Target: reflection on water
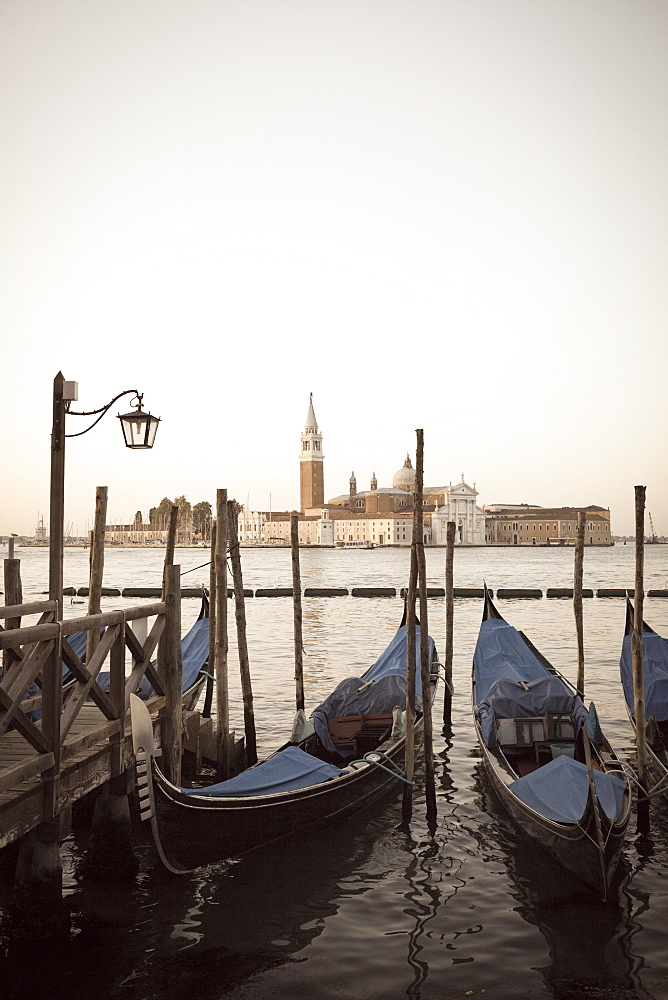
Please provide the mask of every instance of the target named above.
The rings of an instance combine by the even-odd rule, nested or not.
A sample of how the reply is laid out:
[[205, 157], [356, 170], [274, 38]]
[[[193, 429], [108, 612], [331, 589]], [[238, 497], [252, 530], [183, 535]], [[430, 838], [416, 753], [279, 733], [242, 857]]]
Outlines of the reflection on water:
[[[654, 808], [651, 840], [638, 840], [630, 826], [614, 897], [608, 905], [595, 902], [514, 827], [483, 780], [470, 710], [471, 661], [482, 611], [480, 601], [456, 600], [453, 732], [441, 730], [441, 703], [434, 716], [438, 819], [436, 831], [428, 831], [419, 771], [410, 835], [400, 830], [400, 795], [375, 812], [229, 863], [177, 878], [161, 870], [143, 830], [135, 830], [141, 873], [130, 887], [94, 886], [82, 877], [88, 832], [78, 827], [63, 847], [65, 886], [75, 929], [69, 946], [51, 954], [32, 953], [30, 964], [4, 970], [3, 993], [10, 1000], [48, 995], [55, 1000], [186, 998], [360, 1000], [440, 1000], [467, 995], [492, 1000], [513, 1000], [522, 995], [560, 1000], [668, 996], [665, 929], [668, 924], [668, 827], [666, 813]], [[307, 708], [313, 708], [342, 677], [363, 672], [385, 647], [401, 619], [401, 600], [341, 598], [303, 600]], [[259, 750], [269, 752], [288, 735], [294, 714], [292, 609], [290, 600], [253, 598], [245, 602]], [[614, 747], [628, 760], [633, 746], [617, 673], [624, 622], [624, 601], [593, 599], [585, 602], [586, 696], [594, 699]], [[476, 550], [455, 553], [456, 585], [479, 587], [484, 576], [492, 586], [571, 586], [572, 551]], [[302, 553], [303, 586], [404, 586], [409, 554], [398, 550], [330, 551]], [[570, 601], [502, 601], [502, 611], [573, 681], [576, 673], [576, 647]], [[160, 585], [162, 552], [106, 551], [106, 586]], [[632, 546], [585, 554], [585, 586], [625, 586], [634, 579]], [[248, 587], [291, 586], [290, 551], [242, 550], [244, 580]], [[47, 553], [20, 549], [26, 601], [46, 590]], [[665, 587], [668, 580], [668, 551], [657, 545], [646, 553], [647, 587]], [[88, 552], [66, 552], [65, 582], [79, 587], [87, 583]], [[668, 601], [645, 599], [645, 618], [668, 636]], [[443, 657], [444, 601], [429, 600], [430, 630]], [[427, 552], [430, 584], [443, 586], [443, 551]], [[232, 724], [241, 729], [243, 716], [238, 678], [232, 683]], [[206, 560], [201, 550], [179, 550], [183, 570]], [[183, 629], [191, 624], [200, 608], [196, 600], [183, 602]], [[206, 569], [184, 577], [190, 585], [209, 580]], [[103, 610], [140, 602], [105, 598]], [[231, 629], [231, 677], [235, 675], [234, 637]], [[2, 881], [0, 908], [7, 897], [8, 881]]]

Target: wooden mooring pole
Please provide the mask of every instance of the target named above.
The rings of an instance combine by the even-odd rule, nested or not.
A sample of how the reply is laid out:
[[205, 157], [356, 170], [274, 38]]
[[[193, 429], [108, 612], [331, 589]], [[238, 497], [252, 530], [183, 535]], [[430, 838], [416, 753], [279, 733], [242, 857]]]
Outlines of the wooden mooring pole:
[[163, 650], [164, 656], [160, 671], [165, 693], [166, 703], [162, 717], [161, 734], [161, 745], [162, 749], [161, 768], [169, 780], [179, 786], [181, 775], [182, 741], [182, 670], [180, 566], [172, 565], [165, 568], [165, 625]]
[[216, 688], [216, 724], [218, 777], [224, 781], [230, 777], [231, 769], [229, 718], [228, 661], [227, 596], [227, 548], [228, 540], [227, 489], [218, 489], [216, 504], [215, 562], [215, 619], [214, 672]]
[[[91, 839], [86, 856], [86, 875], [91, 881], [115, 883], [131, 881], [136, 876], [138, 864], [132, 849], [128, 773], [124, 765], [124, 735], [120, 730], [111, 737], [111, 777], [102, 787], [96, 799], [92, 823]], [[126, 623], [118, 627], [118, 633], [110, 652], [110, 676], [109, 695], [122, 726], [125, 718], [125, 660], [126, 656], [125, 637]]]
[[58, 844], [66, 832], [61, 827], [60, 816], [42, 823], [21, 839], [13, 891], [3, 929], [8, 939], [10, 951], [17, 950], [24, 951], [27, 947], [34, 949], [36, 942], [47, 941], [60, 941], [64, 944], [69, 939], [70, 922], [62, 894], [62, 868]]
[[[644, 519], [646, 487], [638, 484], [635, 488], [635, 583], [634, 606], [634, 624], [632, 636], [632, 662], [638, 779], [642, 789], [646, 792], [649, 787], [649, 777], [647, 763], [647, 749], [643, 653], [644, 578]], [[637, 810], [637, 832], [648, 835], [650, 827], [649, 799], [640, 792], [638, 797]]]
[[[102, 486], [96, 488], [94, 526], [90, 539], [88, 615], [100, 613], [101, 609], [101, 595], [104, 565], [104, 539], [106, 522], [108, 495], [108, 487]], [[92, 656], [99, 643], [99, 630], [89, 630], [87, 634], [86, 655], [86, 662], [90, 662]]]
[[[13, 538], [10, 545], [9, 558], [4, 560], [4, 582], [5, 604], [10, 606], [23, 604], [22, 593], [22, 585], [19, 559], [14, 558], [13, 545]], [[21, 617], [6, 619], [3, 626], [7, 629], [21, 628]], [[8, 669], [12, 661], [12, 652], [8, 649], [3, 651], [3, 673]]]
[[456, 526], [455, 522], [449, 520], [446, 527], [446, 554], [445, 577], [445, 644], [443, 722], [446, 727], [451, 727], [452, 722], [451, 715], [453, 688], [453, 660], [454, 614], [454, 550]]
[[[167, 704], [162, 714], [161, 737], [163, 755], [162, 762], [165, 773], [174, 784], [179, 784], [181, 763], [180, 748], [182, 723], [181, 718], [180, 677], [179, 675], [179, 704], [178, 721], [174, 717], [174, 672], [181, 666], [180, 623], [180, 577], [176, 590], [174, 583], [174, 558], [178, 521], [178, 506], [174, 504], [170, 510], [170, 518], [166, 542], [163, 575], [162, 598], [166, 605], [165, 614], [165, 627], [159, 641], [158, 650], [158, 668], [164, 687]], [[175, 650], [175, 640], [179, 650]], [[180, 753], [176, 762], [176, 753]], [[177, 779], [170, 775], [178, 775]]]
[[169, 566], [173, 565], [177, 533], [179, 509], [177, 505], [173, 504], [170, 509], [170, 517], [166, 542], [165, 559], [165, 566]]
[[293, 512], [290, 516], [293, 593], [294, 623], [294, 643], [296, 706], [297, 710], [303, 710], [305, 705], [303, 666], [303, 640], [302, 617], [301, 586], [299, 555], [299, 523], [298, 514]]
[[206, 682], [205, 697], [202, 712], [202, 718], [210, 718], [213, 700], [214, 685], [215, 641], [216, 599], [216, 563], [215, 559], [216, 543], [216, 524], [215, 519], [211, 525], [210, 542], [211, 550], [209, 592], [209, 617], [208, 676]]
[[[8, 919], [5, 927], [11, 948], [23, 948], [27, 942], [54, 940], [65, 941], [69, 933], [69, 918], [62, 895], [62, 867], [58, 843], [68, 834], [71, 820], [71, 810], [58, 811], [58, 796], [60, 777], [60, 765], [62, 697], [62, 662], [60, 638], [55, 638], [51, 651], [42, 671], [42, 732], [53, 755], [53, 766], [43, 773], [44, 820], [21, 839], [13, 892], [8, 909]], [[13, 588], [20, 586], [20, 576], [13, 576]], [[50, 584], [54, 593], [58, 583], [50, 575]], [[62, 590], [62, 565], [61, 561], [60, 585]], [[12, 573], [18, 573], [18, 568], [10, 567]], [[62, 593], [58, 607], [62, 608]]]
[[255, 722], [254, 718], [253, 697], [249, 661], [247, 638], [243, 581], [238, 536], [238, 514], [234, 501], [228, 501], [228, 527], [230, 558], [234, 588], [236, 629], [244, 715], [245, 749], [247, 766], [251, 766], [258, 761]]
[[583, 618], [583, 567], [585, 539], [586, 513], [579, 510], [577, 517], [574, 572], [573, 605], [576, 629], [577, 649], [577, 678], [576, 685], [577, 691], [581, 698], [584, 698], [584, 641]]
[[[405, 749], [404, 768], [405, 776], [409, 782], [413, 782], [415, 766], [415, 724], [416, 700], [415, 696], [416, 678], [416, 623], [415, 608], [418, 573], [418, 562], [415, 541], [415, 513], [414, 511], [413, 532], [410, 553], [410, 570], [406, 601], [407, 653], [406, 682], [405, 739]], [[402, 826], [407, 827], [410, 823], [412, 816], [412, 784], [404, 786], [402, 808]]]
[[429, 638], [427, 594], [426, 563], [424, 548], [424, 512], [423, 507], [424, 431], [419, 428], [416, 432], [417, 437], [416, 460], [416, 483], [415, 498], [417, 533], [416, 545], [418, 569], [420, 621], [420, 657], [423, 723], [423, 740], [425, 767], [425, 783], [426, 811], [428, 826], [433, 830], [436, 820], [435, 772], [433, 750], [433, 728], [431, 694], [431, 672]]

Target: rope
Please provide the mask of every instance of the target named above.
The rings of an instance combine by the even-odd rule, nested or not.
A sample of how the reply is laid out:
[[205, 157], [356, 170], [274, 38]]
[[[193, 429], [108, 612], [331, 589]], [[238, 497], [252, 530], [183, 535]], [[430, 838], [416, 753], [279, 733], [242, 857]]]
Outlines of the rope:
[[651, 789], [647, 791], [645, 797], [647, 798], [651, 798], [657, 795], [661, 794], [665, 791], [664, 787], [668, 781], [668, 773], [662, 777]]
[[637, 789], [638, 801], [650, 800], [659, 795], [663, 794], [666, 790], [665, 786], [668, 781], [668, 773], [657, 782], [651, 789], [647, 790], [643, 787], [635, 775], [630, 766], [623, 762], [620, 762], [622, 771], [627, 780], [635, 785]]
[[[362, 765], [366, 763], [372, 764], [385, 771], [391, 776], [398, 779], [411, 786], [415, 786], [415, 782], [409, 780], [399, 766], [389, 756], [382, 752], [378, 751], [370, 751], [364, 755], [363, 759], [358, 759], [351, 761], [348, 767], [352, 767], [355, 765]], [[378, 758], [385, 760], [388, 764], [383, 764]]]
[[599, 852], [604, 856], [604, 849], [607, 844], [609, 838], [611, 833], [611, 826], [607, 835], [604, 840], [603, 845], [603, 850], [597, 839], [593, 838], [581, 824], [579, 821], [575, 824], [580, 829], [587, 839], [589, 839]]
[[[181, 573], [180, 576], [183, 576], [202, 568], [204, 568], [211, 565], [211, 559], [203, 564], [188, 570]], [[230, 559], [229, 557], [234, 548], [240, 547], [238, 541], [235, 545], [231, 546], [226, 556], [226, 561], [229, 567], [230, 563]]]
[[211, 559], [209, 561], [201, 565], [180, 573], [181, 577], [197, 570], [205, 567], [211, 565]]

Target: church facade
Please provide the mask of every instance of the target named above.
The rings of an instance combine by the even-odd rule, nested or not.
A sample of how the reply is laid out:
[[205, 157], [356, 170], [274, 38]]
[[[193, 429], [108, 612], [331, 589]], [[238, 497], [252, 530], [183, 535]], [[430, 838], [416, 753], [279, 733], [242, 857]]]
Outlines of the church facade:
[[[348, 492], [325, 501], [323, 438], [318, 426], [311, 393], [304, 429], [300, 439], [300, 489], [299, 542], [304, 545], [347, 547], [386, 546], [406, 546], [412, 543], [415, 473], [409, 455], [394, 476], [390, 487], [379, 487], [374, 471], [368, 490], [359, 490], [354, 471], [350, 477]], [[446, 523], [452, 519], [457, 526], [455, 545], [485, 545], [485, 513], [477, 504], [477, 490], [465, 482], [462, 474], [461, 482], [454, 486], [425, 487], [423, 493], [424, 521], [424, 544], [429, 545], [446, 545]], [[242, 544], [290, 544], [290, 512], [242, 511], [239, 515], [239, 539]]]

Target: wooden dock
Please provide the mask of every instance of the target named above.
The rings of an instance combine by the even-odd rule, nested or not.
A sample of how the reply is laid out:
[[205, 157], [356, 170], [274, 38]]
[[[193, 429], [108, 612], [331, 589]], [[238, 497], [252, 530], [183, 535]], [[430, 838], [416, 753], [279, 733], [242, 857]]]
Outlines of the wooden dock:
[[[155, 721], [157, 736], [173, 742], [165, 747], [165, 767], [171, 759], [178, 784], [182, 749], [189, 748], [201, 759], [215, 753], [216, 742], [210, 722], [183, 702], [180, 671], [180, 591], [177, 567], [166, 578], [164, 600], [143, 606], [89, 615], [77, 619], [57, 620], [57, 601], [44, 601], [0, 607], [0, 650], [4, 666], [0, 684], [0, 849], [20, 841], [17, 886], [31, 912], [39, 911], [37, 936], [48, 936], [56, 925], [43, 920], [55, 898], [61, 903], [62, 872], [57, 846], [69, 830], [72, 804], [97, 789], [103, 789], [105, 806], [98, 818], [97, 842], [112, 854], [122, 840], [130, 851], [128, 830], [130, 819], [128, 797], [134, 760], [128, 711], [130, 694], [146, 677], [154, 693], [147, 703]], [[96, 648], [83, 660], [73, 649], [82, 647], [82, 634], [95, 636]], [[101, 670], [108, 671], [108, 685], [98, 683]], [[38, 619], [36, 624], [20, 625], [27, 616]], [[70, 644], [76, 634], [79, 643]]]

